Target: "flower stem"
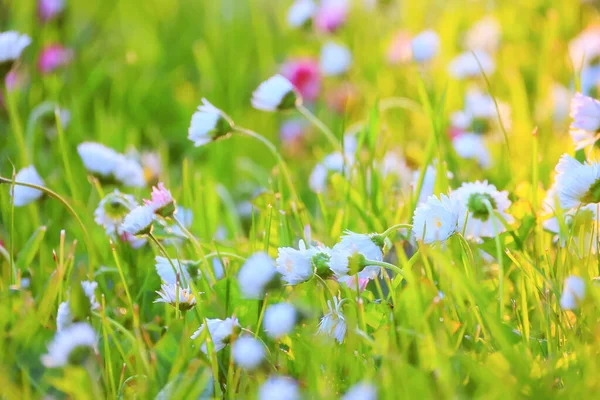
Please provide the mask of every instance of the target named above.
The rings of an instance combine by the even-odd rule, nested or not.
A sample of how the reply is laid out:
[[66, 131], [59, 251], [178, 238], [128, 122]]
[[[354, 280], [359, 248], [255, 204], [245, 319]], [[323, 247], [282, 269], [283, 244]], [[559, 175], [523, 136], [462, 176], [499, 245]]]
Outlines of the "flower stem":
[[397, 224], [390, 227], [380, 234], [380, 236], [384, 237], [384, 238], [388, 236], [392, 233], [400, 229], [404, 229], [402, 228], [408, 229], [412, 229], [412, 225], [410, 224]]
[[[489, 216], [492, 220], [492, 224], [494, 232], [494, 237], [496, 246], [499, 269], [499, 317], [502, 322], [503, 309], [504, 307], [503, 293], [504, 272], [502, 248], [500, 238], [498, 232], [496, 220], [492, 206], [488, 199], [483, 199], [483, 202], [488, 210]], [[532, 189], [535, 190], [536, 188]]]
[[[174, 264], [163, 245], [156, 239], [152, 233], [147, 233], [148, 237], [154, 242], [163, 254], [167, 259], [172, 267], [176, 277], [176, 287], [178, 287], [179, 286], [177, 281], [178, 281], [177, 277], [183, 275], [178, 273], [177, 269]], [[179, 319], [179, 308], [177, 303], [176, 310], [176, 318]], [[178, 291], [176, 294], [177, 296], [177, 301], [179, 297], [179, 295]]]
[[365, 265], [371, 266], [371, 265], [383, 267], [392, 271], [393, 271], [402, 276], [406, 279], [406, 275], [404, 271], [400, 268], [390, 263], [388, 263], [383, 261], [367, 260], [369, 259], [365, 260]]
[[297, 110], [325, 135], [328, 140], [336, 150], [342, 151], [341, 145], [339, 141], [334, 134], [319, 118], [315, 116], [312, 112], [302, 105], [298, 105]]
[[190, 240], [193, 243], [197, 250], [200, 248], [201, 244], [193, 234], [177, 219], [175, 215], [174, 214], [171, 218], [173, 219], [176, 224], [184, 233]]

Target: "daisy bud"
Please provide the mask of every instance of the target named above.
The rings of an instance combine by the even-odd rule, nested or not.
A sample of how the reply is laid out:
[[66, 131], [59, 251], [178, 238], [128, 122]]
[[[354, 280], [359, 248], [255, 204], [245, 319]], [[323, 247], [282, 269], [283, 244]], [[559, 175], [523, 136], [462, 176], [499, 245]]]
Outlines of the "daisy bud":
[[38, 0], [38, 7], [37, 7], [39, 19], [43, 22], [47, 22], [53, 19], [63, 12], [65, 7], [65, 0]]
[[[15, 207], [21, 207], [29, 204], [40, 198], [43, 194], [43, 192], [36, 189], [24, 186], [14, 185], [13, 202]], [[15, 177], [15, 181], [32, 184], [39, 186], [44, 186], [44, 182], [33, 165], [27, 167], [20, 170]]]
[[186, 311], [192, 308], [196, 305], [196, 298], [189, 288], [183, 288], [178, 284], [173, 284], [163, 283], [161, 286], [161, 290], [156, 292], [160, 297], [153, 302], [156, 303], [166, 303], [176, 308], [178, 303], [179, 311]]
[[320, 59], [320, 64], [321, 72], [326, 76], [334, 76], [341, 75], [348, 71], [352, 63], [352, 54], [348, 48], [330, 41], [324, 44], [321, 50]]
[[257, 89], [253, 92], [252, 103], [253, 107], [259, 110], [274, 112], [290, 109], [302, 103], [302, 99], [295, 89], [293, 84], [287, 79], [281, 75], [278, 74], [261, 83]]
[[263, 252], [258, 252], [249, 257], [242, 266], [239, 271], [237, 278], [240, 289], [242, 294], [245, 298], [258, 299], [263, 297], [266, 290], [277, 286], [278, 282], [277, 272], [275, 264], [269, 255]]
[[144, 203], [154, 209], [154, 212], [158, 215], [166, 218], [171, 217], [175, 214], [177, 210], [175, 201], [172, 196], [170, 191], [165, 188], [163, 183], [161, 181], [158, 185], [152, 188], [151, 200], [144, 200]]
[[236, 340], [232, 347], [234, 362], [241, 367], [248, 370], [252, 370], [258, 367], [263, 361], [265, 357], [265, 350], [263, 345], [259, 340], [249, 336], [243, 336]]
[[[232, 335], [239, 333], [241, 329], [238, 320], [234, 317], [223, 320], [217, 319], [206, 319], [207, 328], [211, 338], [212, 339], [215, 352], [222, 350], [230, 341]], [[202, 324], [197, 331], [192, 334], [191, 339], [194, 340], [202, 334], [205, 328], [205, 324]], [[207, 348], [206, 344], [203, 344], [201, 350], [205, 353], [207, 353]]]
[[41, 360], [43, 365], [48, 368], [64, 367], [68, 364], [81, 364], [84, 359], [96, 348], [97, 336], [91, 325], [87, 323], [76, 323], [71, 325], [62, 331], [56, 333], [55, 337], [48, 346], [48, 353], [42, 356]]
[[568, 310], [573, 310], [578, 308], [580, 304], [583, 300], [585, 295], [585, 281], [580, 277], [572, 275], [566, 278], [564, 284], [563, 292], [560, 299], [560, 304], [563, 309]]
[[279, 303], [268, 306], [264, 315], [263, 328], [268, 337], [273, 339], [277, 339], [283, 336], [290, 334], [293, 330], [296, 324], [297, 318], [297, 313], [295, 307], [287, 303]]
[[415, 36], [411, 41], [412, 57], [414, 61], [419, 62], [425, 62], [431, 60], [438, 53], [440, 45], [440, 41], [439, 37], [436, 32], [431, 30], [427, 30]]
[[133, 196], [127, 194], [123, 194], [118, 190], [116, 189], [104, 197], [100, 202], [94, 213], [95, 221], [98, 224], [104, 227], [108, 235], [112, 235], [116, 234], [118, 228], [122, 223], [127, 214], [138, 205]]
[[292, 378], [281, 376], [270, 376], [262, 385], [259, 390], [258, 397], [259, 400], [271, 400], [275, 399], [296, 400], [300, 400], [300, 395], [298, 385]]
[[222, 111], [211, 104], [207, 99], [203, 98], [202, 103], [192, 117], [191, 123], [188, 132], [188, 138], [198, 147], [223, 137], [231, 133], [234, 125], [229, 116]]
[[43, 74], [49, 74], [60, 68], [70, 64], [73, 57], [73, 51], [64, 47], [59, 44], [56, 44], [45, 47], [41, 52], [38, 61], [38, 70]]
[[7, 74], [12, 69], [13, 65], [20, 57], [24, 49], [30, 45], [31, 41], [30, 37], [24, 34], [21, 34], [15, 31], [0, 32], [0, 81], [3, 81]]
[[287, 21], [289, 26], [295, 28], [301, 27], [310, 24], [311, 19], [315, 13], [317, 8], [316, 3], [312, 0], [296, 0], [289, 9], [287, 15]]
[[459, 231], [459, 206], [457, 201], [441, 193], [440, 198], [431, 195], [424, 204], [419, 205], [415, 211], [413, 218], [413, 233], [416, 240], [422, 240], [427, 244], [439, 241], [444, 242], [455, 233]]
[[138, 206], [128, 213], [119, 229], [120, 233], [128, 233], [135, 236], [139, 236], [151, 233], [155, 216], [153, 208], [148, 206]]

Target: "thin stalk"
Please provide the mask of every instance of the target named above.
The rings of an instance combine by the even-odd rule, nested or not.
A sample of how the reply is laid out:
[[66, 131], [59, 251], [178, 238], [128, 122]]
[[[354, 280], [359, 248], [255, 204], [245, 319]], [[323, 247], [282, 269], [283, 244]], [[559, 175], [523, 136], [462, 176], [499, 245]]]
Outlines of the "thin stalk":
[[380, 234], [380, 236], [384, 237], [384, 238], [388, 236], [392, 233], [400, 229], [412, 229], [412, 225], [410, 224], [397, 224], [390, 227]]
[[487, 199], [483, 199], [483, 203], [484, 203], [488, 211], [490, 219], [492, 217], [492, 223], [494, 232], [497, 255], [499, 267], [499, 313], [500, 321], [502, 321], [502, 316], [504, 305], [503, 297], [504, 275], [504, 270], [502, 252], [501, 244], [500, 239], [497, 228], [496, 220], [491, 203]]
[[365, 265], [369, 265], [380, 266], [395, 272], [400, 275], [404, 277], [406, 280], [406, 275], [404, 271], [398, 267], [392, 264], [383, 261], [367, 260], [369, 259], [365, 260]]
[[339, 141], [334, 134], [319, 118], [315, 116], [312, 112], [302, 105], [298, 105], [297, 110], [325, 135], [325, 136], [335, 149], [343, 152], [342, 147]]
[[200, 243], [194, 235], [177, 219], [175, 215], [174, 214], [171, 218], [173, 219], [176, 224], [192, 242], [198, 251], [201, 245]]

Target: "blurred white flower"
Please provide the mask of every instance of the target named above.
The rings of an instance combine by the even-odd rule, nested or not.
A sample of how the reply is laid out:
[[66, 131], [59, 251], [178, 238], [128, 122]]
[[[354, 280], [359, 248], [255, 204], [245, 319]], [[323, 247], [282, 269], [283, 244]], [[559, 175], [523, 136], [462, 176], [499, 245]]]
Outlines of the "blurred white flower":
[[352, 52], [345, 46], [329, 41], [322, 46], [320, 58], [320, 69], [324, 76], [335, 76], [343, 74], [348, 71], [352, 63]]
[[441, 193], [440, 198], [434, 196], [430, 196], [425, 203], [420, 204], [415, 211], [413, 218], [413, 234], [416, 240], [422, 240], [427, 244], [439, 241], [444, 242], [455, 233], [459, 231], [459, 206], [457, 201]]
[[146, 186], [146, 182], [144, 170], [140, 163], [136, 160], [119, 154], [117, 157], [113, 172], [114, 178], [125, 186], [141, 188]]
[[283, 110], [295, 107], [297, 103], [302, 101], [299, 95], [295, 90], [293, 84], [286, 78], [278, 74], [261, 83], [257, 89], [253, 92], [252, 103], [253, 107], [259, 110], [268, 111], [274, 111]]
[[265, 357], [265, 350], [263, 345], [259, 340], [249, 336], [242, 336], [235, 341], [232, 347], [234, 362], [241, 367], [248, 370], [254, 369], [261, 364]]
[[118, 163], [120, 156], [116, 151], [99, 143], [91, 142], [84, 142], [79, 144], [77, 148], [78, 153], [81, 158], [86, 169], [92, 173], [106, 178], [112, 175]]
[[[239, 329], [239, 325], [238, 320], [234, 317], [223, 320], [219, 319], [206, 319], [207, 327], [214, 346], [215, 352], [222, 350], [229, 342], [232, 335]], [[203, 324], [191, 335], [191, 339], [193, 340], [200, 336], [205, 329], [205, 325]], [[207, 353], [207, 346], [205, 342], [200, 349], [205, 353]]]
[[430, 60], [436, 56], [439, 51], [440, 45], [440, 39], [437, 33], [431, 30], [426, 30], [413, 37], [411, 41], [412, 57], [416, 62], [425, 62]]
[[348, 0], [321, 0], [319, 9], [318, 10], [314, 17], [314, 24], [317, 29], [323, 32], [332, 33], [342, 26], [346, 21], [350, 5]]
[[300, 27], [308, 23], [314, 15], [317, 9], [316, 3], [312, 0], [296, 0], [289, 9], [287, 15], [287, 21], [289, 26], [295, 28]]
[[340, 343], [342, 343], [345, 337], [347, 326], [342, 311], [342, 305], [344, 301], [333, 296], [333, 306], [330, 300], [327, 301], [329, 312], [322, 317], [318, 327], [318, 334], [325, 334], [333, 337]]
[[[42, 191], [32, 188], [18, 185], [14, 185], [14, 189], [13, 198], [14, 206], [19, 207], [27, 205], [38, 199], [43, 195]], [[15, 176], [15, 181], [20, 182], [37, 185], [38, 186], [44, 186], [44, 182], [33, 165], [31, 165], [20, 170]]]
[[575, 71], [579, 71], [586, 66], [593, 60], [597, 59], [600, 55], [600, 27], [596, 26], [592, 26], [581, 33], [569, 43], [569, 55]]
[[495, 18], [491, 16], [486, 16], [473, 25], [466, 35], [465, 40], [465, 47], [470, 50], [477, 50], [489, 53], [493, 53], [499, 48], [501, 33], [501, 26]]
[[[435, 186], [436, 176], [436, 170], [435, 166], [431, 165], [426, 168], [423, 180], [420, 192], [419, 191], [417, 203], [418, 204], [424, 203], [429, 197], [433, 195]], [[411, 185], [413, 189], [413, 194], [416, 195], [419, 188], [418, 186], [421, 172], [417, 170], [413, 172], [412, 180]]]
[[600, 129], [600, 101], [584, 95], [577, 92], [571, 101], [570, 108], [570, 116], [572, 120], [570, 127], [570, 134], [576, 145], [576, 150], [584, 148], [595, 143], [598, 139], [598, 132]]
[[88, 348], [95, 351], [97, 340], [97, 336], [91, 325], [87, 323], [75, 323], [61, 331], [56, 333], [53, 340], [48, 346], [48, 353], [41, 357], [42, 364], [48, 368], [55, 368], [65, 366], [70, 363], [77, 364], [81, 361], [82, 354], [81, 349]]
[[[359, 234], [348, 231], [342, 237], [340, 242], [335, 245], [331, 252], [331, 258], [329, 262], [329, 267], [338, 279], [346, 276], [351, 272], [349, 263], [351, 258], [357, 253], [368, 260], [377, 261], [383, 261], [383, 255], [382, 249], [383, 245], [383, 238], [375, 234]], [[358, 266], [363, 268], [358, 274], [358, 278], [374, 278], [382, 268], [375, 266]]]
[[230, 117], [222, 111], [211, 104], [207, 99], [203, 98], [202, 103], [192, 117], [190, 126], [188, 130], [188, 139], [195, 143], [196, 147], [204, 145], [228, 134], [232, 131], [234, 124]]
[[123, 232], [138, 236], [151, 233], [155, 217], [154, 210], [148, 206], [138, 206], [131, 211], [126, 215], [122, 224], [119, 228], [119, 234], [123, 233]]
[[307, 247], [303, 240], [299, 240], [299, 250], [289, 247], [283, 247], [278, 249], [278, 257], [276, 260], [276, 269], [282, 275], [282, 279], [289, 285], [295, 285], [309, 280], [314, 274], [317, 268], [316, 263], [321, 261], [326, 262], [329, 258], [330, 249], [323, 247]]
[[144, 170], [145, 178], [147, 183], [152, 183], [157, 181], [160, 177], [162, 173], [162, 163], [160, 155], [158, 152], [152, 152], [146, 151], [141, 154], [140, 161], [142, 166]]
[[[515, 219], [505, 211], [510, 207], [511, 202], [508, 198], [508, 192], [505, 191], [499, 192], [494, 185], [490, 184], [486, 181], [477, 181], [475, 182], [464, 183], [456, 191], [452, 192], [451, 197], [456, 199], [461, 203], [458, 222], [459, 230], [461, 232], [466, 219], [465, 236], [470, 239], [474, 239], [478, 240], [484, 237], [493, 237], [506, 231], [502, 219], [511, 224]], [[488, 202], [494, 212], [491, 216], [485, 203]]]
[[465, 52], [459, 55], [452, 60], [449, 65], [449, 71], [450, 75], [457, 79], [461, 79], [477, 77], [481, 76], [481, 69], [488, 76], [492, 74], [495, 70], [495, 64], [492, 58], [487, 53], [480, 51], [474, 51], [475, 55], [471, 52]]
[[[174, 270], [167, 257], [157, 256], [155, 258], [155, 268], [162, 281], [173, 286], [177, 281], [176, 273]], [[189, 284], [191, 277], [190, 275], [196, 276], [198, 273], [198, 268], [196, 262], [187, 260], [172, 259], [179, 275], [179, 280], [184, 284]]]
[[255, 299], [262, 298], [269, 285], [275, 280], [277, 272], [275, 264], [271, 257], [267, 253], [261, 252], [257, 252], [247, 259], [239, 270], [237, 278], [241, 293], [245, 297]]
[[377, 388], [372, 384], [368, 382], [361, 382], [352, 386], [340, 400], [377, 400]]
[[112, 193], [110, 193], [103, 198], [94, 212], [95, 222], [104, 227], [108, 235], [115, 235], [119, 227], [122, 223], [126, 215], [134, 208], [138, 206], [138, 204], [132, 195], [123, 194], [116, 188]]
[[552, 102], [553, 118], [555, 122], [562, 122], [569, 116], [569, 112], [570, 106], [573, 96], [572, 92], [564, 86], [556, 83], [552, 85], [552, 90], [551, 94], [552, 98]]
[[479, 165], [483, 168], [489, 168], [491, 165], [491, 158], [488, 150], [485, 144], [483, 136], [475, 133], [462, 133], [453, 138], [452, 141], [453, 146], [457, 154], [464, 159], [471, 159], [476, 160]]
[[180, 285], [176, 283], [175, 284], [163, 283], [161, 286], [161, 290], [155, 292], [160, 296], [153, 303], [166, 303], [176, 308], [179, 303], [179, 310], [186, 311], [192, 308], [196, 303], [196, 298], [189, 288], [184, 288]]
[[[60, 303], [57, 311], [56, 323], [57, 327], [57, 331], [62, 331], [73, 323], [73, 317], [70, 306], [70, 301], [65, 301]], [[94, 281], [81, 281], [80, 283], [85, 294], [88, 298], [90, 303], [90, 310], [97, 310], [101, 305], [96, 301], [95, 293], [98, 283]]]
[[582, 205], [593, 203], [600, 203], [600, 165], [596, 163], [590, 163], [586, 162], [582, 164], [571, 156], [564, 154], [560, 159], [556, 167], [555, 186], [559, 201], [562, 208], [567, 210]]
[[18, 59], [21, 55], [24, 49], [31, 44], [31, 39], [28, 35], [19, 33], [15, 31], [0, 32], [0, 64], [7, 62], [12, 62]]
[[560, 304], [563, 309], [568, 310], [573, 310], [578, 308], [580, 303], [582, 302], [585, 296], [585, 282], [582, 278], [577, 276], [571, 275], [565, 279], [564, 284], [563, 291], [560, 300]]
[[292, 332], [295, 326], [297, 318], [297, 313], [295, 307], [287, 303], [279, 303], [268, 306], [264, 313], [263, 329], [269, 338], [276, 339], [286, 335]]
[[259, 390], [258, 396], [259, 400], [300, 400], [300, 395], [298, 385], [295, 380], [288, 377], [280, 376], [270, 376], [262, 385]]

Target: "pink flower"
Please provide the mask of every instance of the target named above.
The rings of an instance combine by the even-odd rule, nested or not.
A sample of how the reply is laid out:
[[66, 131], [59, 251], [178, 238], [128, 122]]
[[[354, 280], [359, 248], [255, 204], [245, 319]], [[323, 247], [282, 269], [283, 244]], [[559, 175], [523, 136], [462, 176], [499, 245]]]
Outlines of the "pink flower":
[[327, 94], [326, 99], [328, 105], [331, 109], [340, 114], [344, 114], [348, 112], [358, 103], [358, 96], [359, 94], [356, 89], [352, 84], [347, 82], [336, 87], [331, 89]]
[[41, 52], [38, 61], [38, 69], [43, 74], [48, 74], [59, 68], [67, 65], [71, 62], [73, 54], [72, 50], [66, 48], [59, 44], [54, 44], [45, 47]]
[[347, 276], [343, 276], [345, 277], [338, 278], [338, 281], [344, 283], [348, 288], [356, 290], [357, 284], [356, 279], [358, 279], [358, 288], [360, 293], [362, 293], [366, 288], [370, 280], [369, 278], [364, 278], [360, 277], [357, 273], [357, 275]]
[[164, 183], [160, 182], [157, 184], [159, 185], [152, 187], [151, 200], [144, 200], [144, 204], [151, 206], [156, 214], [166, 217], [172, 216], [176, 211], [175, 201], [172, 196], [170, 191], [164, 187]]
[[281, 68], [281, 74], [289, 80], [296, 88], [304, 99], [309, 101], [313, 101], [318, 97], [321, 86], [321, 79], [318, 62], [312, 59], [305, 58], [287, 61]]
[[145, 237], [138, 237], [132, 234], [127, 232], [123, 232], [120, 236], [122, 242], [127, 242], [133, 249], [137, 249], [141, 247], [145, 244], [146, 244], [147, 240]]
[[38, 15], [40, 19], [44, 22], [46, 22], [54, 18], [64, 11], [65, 5], [65, 0], [38, 0]]
[[314, 23], [316, 28], [321, 31], [331, 33], [337, 30], [337, 29], [346, 22], [349, 5], [347, 0], [324, 0], [318, 11], [314, 18]]
[[387, 52], [387, 59], [390, 64], [394, 65], [406, 63], [410, 61], [412, 57], [412, 52], [411, 37], [409, 33], [405, 31], [398, 31], [393, 37], [388, 47]]

